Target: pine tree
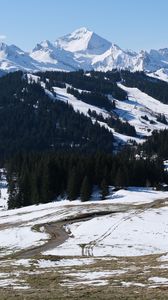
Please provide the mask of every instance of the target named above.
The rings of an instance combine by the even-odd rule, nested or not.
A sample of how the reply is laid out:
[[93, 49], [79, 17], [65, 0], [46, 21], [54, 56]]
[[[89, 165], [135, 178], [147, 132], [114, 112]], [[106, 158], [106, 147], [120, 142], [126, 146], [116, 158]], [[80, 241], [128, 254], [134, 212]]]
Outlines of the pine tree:
[[101, 198], [102, 200], [105, 199], [106, 195], [107, 197], [109, 193], [109, 189], [107, 183], [105, 179], [103, 179], [100, 186], [101, 190]]
[[18, 208], [22, 206], [22, 203], [18, 201], [18, 192], [19, 194], [18, 181], [17, 174], [14, 172], [10, 173], [8, 173], [7, 181], [8, 179], [8, 195], [9, 193], [8, 202], [8, 209]]
[[50, 170], [49, 169], [49, 165], [47, 161], [46, 162], [44, 161], [43, 165], [43, 169], [41, 173], [41, 184], [40, 188], [41, 192], [41, 201], [42, 203], [46, 203], [52, 200], [53, 200], [52, 197], [50, 187], [50, 173], [49, 175]]
[[69, 174], [67, 189], [67, 193], [68, 197], [69, 200], [73, 200], [77, 199], [78, 195], [78, 180], [76, 172], [76, 171], [75, 167]]
[[118, 187], [123, 187], [124, 185], [124, 176], [122, 171], [121, 168], [119, 168], [116, 175], [115, 181], [115, 185]]
[[92, 190], [91, 183], [90, 183], [88, 178], [86, 175], [85, 178], [83, 180], [81, 188], [81, 201], [88, 201], [90, 199]]
[[21, 206], [27, 206], [32, 204], [31, 201], [31, 195], [30, 197], [31, 189], [30, 181], [29, 170], [27, 169], [28, 168], [24, 166], [24, 169], [23, 167], [22, 172], [19, 181], [19, 188], [18, 197], [17, 195], [18, 200], [17, 201], [23, 205]]
[[37, 170], [35, 170], [31, 177], [31, 198], [32, 204], [37, 204], [41, 201], [40, 196], [38, 185], [38, 179]]
[[116, 105], [115, 100], [113, 100], [112, 105], [112, 109], [116, 109]]

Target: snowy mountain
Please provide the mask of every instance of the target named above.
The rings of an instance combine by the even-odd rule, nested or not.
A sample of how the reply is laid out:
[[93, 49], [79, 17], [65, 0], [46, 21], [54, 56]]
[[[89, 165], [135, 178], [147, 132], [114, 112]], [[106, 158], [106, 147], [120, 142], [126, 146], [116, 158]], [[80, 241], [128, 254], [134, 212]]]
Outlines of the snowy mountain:
[[7, 72], [19, 70], [33, 71], [37, 70], [36, 61], [33, 60], [28, 53], [25, 52], [16, 46], [15, 45], [11, 45], [9, 46], [4, 43], [0, 43], [0, 70], [9, 71]]
[[31, 52], [26, 52], [14, 45], [7, 45], [3, 43], [0, 44], [0, 69], [9, 72], [19, 70], [33, 71], [46, 70], [55, 70], [72, 71], [80, 69], [91, 70], [107, 71], [115, 68], [120, 69], [127, 69], [133, 71], [145, 71], [150, 75], [167, 81], [168, 79], [167, 72], [168, 74], [168, 48], [156, 50], [153, 49], [148, 52], [143, 50], [138, 53], [130, 50], [123, 50], [117, 45], [110, 42], [84, 27], [82, 27], [69, 34], [59, 38], [53, 43], [47, 40], [37, 44]]
[[92, 65], [95, 70], [102, 71], [106, 71], [111, 70], [116, 68], [119, 69], [128, 69], [133, 70], [134, 68], [134, 61], [137, 56], [137, 54], [132, 52], [132, 53], [128, 51], [124, 51], [118, 46], [114, 44], [106, 51], [106, 52], [101, 55], [97, 56], [93, 59], [93, 63]]
[[36, 45], [36, 46], [30, 54], [31, 58], [38, 62], [38, 68], [42, 70], [47, 70], [45, 69], [52, 70], [57, 70], [70, 71], [79, 69], [81, 67], [75, 61], [72, 53], [58, 47], [56, 47], [50, 42], [46, 40]]

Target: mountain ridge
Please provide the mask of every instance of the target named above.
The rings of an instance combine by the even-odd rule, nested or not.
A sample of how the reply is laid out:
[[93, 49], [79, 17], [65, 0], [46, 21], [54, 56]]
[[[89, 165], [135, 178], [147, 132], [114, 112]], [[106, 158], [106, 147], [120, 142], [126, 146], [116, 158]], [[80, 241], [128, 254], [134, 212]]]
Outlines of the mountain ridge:
[[[135, 52], [131, 50], [124, 50], [117, 45], [105, 39], [94, 32], [84, 27], [82, 27], [66, 35], [57, 39], [53, 42], [46, 40], [39, 43], [29, 52], [24, 51], [15, 45], [8, 45], [4, 43], [0, 42], [0, 70], [8, 72], [20, 70], [36, 72], [35, 71], [55, 70], [60, 71], [73, 71], [81, 69], [87, 70], [106, 71], [114, 69], [126, 69], [132, 71], [143, 71], [154, 75], [163, 80], [168, 81], [168, 48], [159, 49], [159, 50], [152, 49], [148, 52], [143, 50], [139, 52]], [[163, 70], [164, 75], [162, 79], [161, 72], [158, 70]]]

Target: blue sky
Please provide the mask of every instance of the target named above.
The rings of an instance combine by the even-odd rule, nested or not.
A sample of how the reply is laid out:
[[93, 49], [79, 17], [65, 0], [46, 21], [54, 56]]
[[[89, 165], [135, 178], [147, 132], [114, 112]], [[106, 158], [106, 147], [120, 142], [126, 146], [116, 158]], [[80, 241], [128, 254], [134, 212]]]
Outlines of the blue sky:
[[94, 31], [98, 34], [117, 44], [121, 47], [125, 49], [129, 48], [135, 50], [155, 48], [168, 47], [168, 0], [0, 0], [0, 38], [9, 44], [13, 43], [25, 50], [29, 50], [33, 48], [37, 42], [47, 39], [53, 41], [57, 38], [78, 28], [84, 26]]

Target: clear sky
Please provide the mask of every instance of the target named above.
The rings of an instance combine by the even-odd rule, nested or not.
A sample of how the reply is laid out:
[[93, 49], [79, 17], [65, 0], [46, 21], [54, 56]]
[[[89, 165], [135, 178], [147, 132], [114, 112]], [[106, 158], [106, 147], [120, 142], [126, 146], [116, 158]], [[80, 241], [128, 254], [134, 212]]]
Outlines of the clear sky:
[[0, 0], [0, 39], [10, 44], [13, 43], [25, 50], [29, 50], [33, 48], [37, 42], [47, 39], [53, 41], [57, 38], [78, 28], [84, 26], [94, 31], [105, 38], [125, 49], [131, 49], [135, 50], [168, 47], [168, 0]]

